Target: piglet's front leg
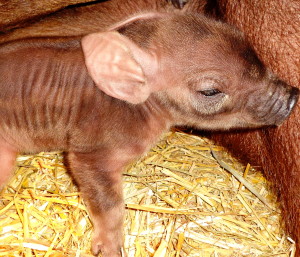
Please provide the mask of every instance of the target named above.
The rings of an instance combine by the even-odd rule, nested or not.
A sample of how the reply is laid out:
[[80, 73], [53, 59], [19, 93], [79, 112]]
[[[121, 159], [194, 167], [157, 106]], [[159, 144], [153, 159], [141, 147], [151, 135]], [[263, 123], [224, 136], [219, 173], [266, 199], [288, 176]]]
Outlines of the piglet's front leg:
[[127, 163], [127, 158], [121, 160], [116, 156], [107, 151], [93, 151], [95, 152], [84, 153], [72, 152], [68, 154], [68, 158], [71, 171], [82, 192], [84, 200], [86, 201], [94, 227], [94, 233], [92, 243], [92, 252], [96, 255], [101, 252], [103, 257], [120, 257], [125, 255], [123, 248], [123, 224], [124, 206], [122, 188], [122, 170]]

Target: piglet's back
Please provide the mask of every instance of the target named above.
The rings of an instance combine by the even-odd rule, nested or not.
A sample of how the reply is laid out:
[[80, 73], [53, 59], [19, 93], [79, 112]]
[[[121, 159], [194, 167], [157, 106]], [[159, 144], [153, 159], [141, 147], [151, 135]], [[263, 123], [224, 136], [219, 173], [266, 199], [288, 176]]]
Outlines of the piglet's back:
[[70, 134], [74, 130], [79, 118], [87, 117], [82, 113], [88, 111], [88, 105], [92, 105], [97, 101], [101, 101], [102, 95], [101, 91], [96, 88], [93, 82], [87, 74], [79, 42], [78, 40], [62, 39], [53, 40], [41, 39], [36, 39], [32, 40], [21, 41], [6, 45], [1, 45], [0, 51], [0, 135], [11, 144], [17, 147], [17, 150], [24, 151], [39, 151], [40, 149], [57, 150], [55, 149], [63, 150], [67, 148]]

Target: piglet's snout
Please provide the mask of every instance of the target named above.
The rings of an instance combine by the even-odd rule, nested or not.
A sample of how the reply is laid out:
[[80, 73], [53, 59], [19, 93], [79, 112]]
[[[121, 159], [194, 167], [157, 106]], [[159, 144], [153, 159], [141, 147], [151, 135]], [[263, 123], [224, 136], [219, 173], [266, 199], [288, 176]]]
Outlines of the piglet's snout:
[[296, 106], [299, 96], [299, 89], [291, 86], [280, 80], [271, 80], [265, 92], [256, 92], [256, 97], [252, 97], [252, 100], [248, 106], [252, 110], [254, 119], [256, 120], [257, 124], [267, 126], [277, 126], [284, 122], [288, 117]]
[[274, 124], [278, 126], [279, 125], [286, 119], [288, 118], [292, 111], [295, 107], [298, 101], [299, 95], [299, 89], [291, 86], [279, 80], [274, 83], [277, 89], [274, 95], [277, 100], [271, 106], [269, 118], [272, 120], [273, 117], [274, 121]]

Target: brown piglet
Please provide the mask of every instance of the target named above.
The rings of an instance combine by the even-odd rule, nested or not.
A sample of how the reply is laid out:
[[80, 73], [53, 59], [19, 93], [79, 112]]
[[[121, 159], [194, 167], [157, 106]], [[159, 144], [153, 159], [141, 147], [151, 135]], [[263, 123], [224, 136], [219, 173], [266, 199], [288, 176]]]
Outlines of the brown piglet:
[[136, 15], [111, 27], [109, 31], [90, 34], [84, 37], [62, 37], [25, 39], [0, 45], [0, 161], [1, 165], [0, 182], [4, 184], [12, 172], [16, 154], [20, 152], [35, 153], [41, 151], [64, 150], [66, 154], [70, 170], [79, 187], [88, 206], [94, 227], [92, 250], [94, 254], [102, 253], [105, 257], [113, 257], [122, 256], [123, 237], [122, 230], [124, 207], [122, 192], [122, 171], [125, 166], [147, 151], [159, 138], [163, 132], [176, 125], [193, 127], [210, 130], [228, 130], [232, 128], [252, 128], [281, 124], [291, 112], [298, 98], [298, 90], [282, 82], [264, 67], [240, 32], [225, 24], [207, 18], [198, 14], [178, 14], [147, 13]]

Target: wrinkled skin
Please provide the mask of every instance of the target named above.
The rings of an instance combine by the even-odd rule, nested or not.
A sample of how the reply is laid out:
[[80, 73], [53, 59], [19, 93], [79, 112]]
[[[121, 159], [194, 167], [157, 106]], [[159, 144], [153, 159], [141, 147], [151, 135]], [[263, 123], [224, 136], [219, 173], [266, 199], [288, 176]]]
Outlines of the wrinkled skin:
[[[134, 22], [124, 22], [114, 27], [122, 34], [115, 32], [95, 33], [82, 38], [78, 37], [46, 38], [23, 40], [5, 44], [0, 47], [1, 106], [0, 137], [0, 158], [4, 161], [1, 170], [1, 180], [3, 184], [11, 172], [17, 152], [35, 152], [57, 150], [66, 150], [70, 169], [87, 203], [95, 229], [92, 244], [92, 250], [94, 254], [102, 253], [104, 257], [117, 257], [122, 255], [122, 224], [124, 207], [122, 193], [121, 174], [124, 167], [145, 152], [159, 137], [161, 133], [176, 125], [185, 125], [203, 129], [215, 129], [248, 128], [269, 125], [280, 124], [290, 113], [298, 98], [298, 91], [279, 80], [262, 65], [240, 32], [224, 24], [213, 21], [199, 15], [164, 15], [156, 18], [146, 15]], [[146, 91], [134, 90], [146, 87]], [[103, 93], [108, 89], [109, 95]], [[185, 43], [190, 47], [182, 47]]]

